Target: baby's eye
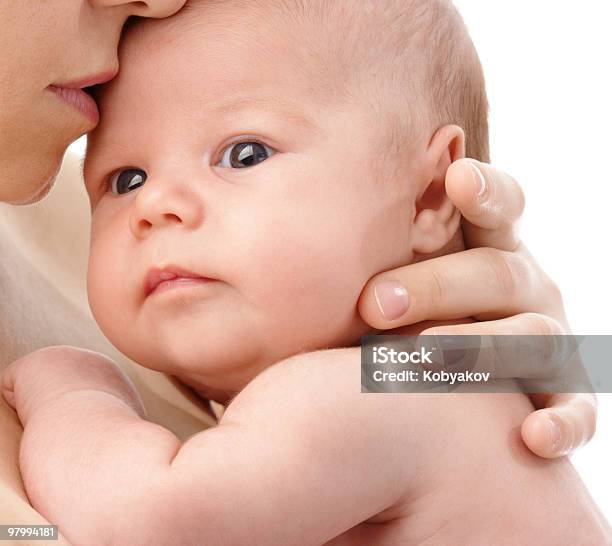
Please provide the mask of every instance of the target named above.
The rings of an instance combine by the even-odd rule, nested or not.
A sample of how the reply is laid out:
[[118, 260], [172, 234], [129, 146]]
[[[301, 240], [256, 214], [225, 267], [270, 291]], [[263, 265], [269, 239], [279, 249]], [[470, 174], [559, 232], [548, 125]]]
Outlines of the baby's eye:
[[254, 166], [266, 160], [276, 152], [272, 149], [258, 142], [241, 142], [230, 145], [226, 148], [219, 163], [219, 167], [241, 169]]
[[111, 176], [110, 183], [112, 192], [118, 194], [123, 194], [133, 190], [143, 185], [148, 175], [143, 170], [135, 168], [129, 168], [131, 169], [120, 170], [116, 172]]

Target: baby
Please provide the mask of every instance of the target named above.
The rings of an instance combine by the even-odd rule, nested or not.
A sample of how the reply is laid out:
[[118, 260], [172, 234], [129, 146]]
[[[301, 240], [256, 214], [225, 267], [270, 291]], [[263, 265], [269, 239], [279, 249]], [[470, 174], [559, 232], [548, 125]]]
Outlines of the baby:
[[[367, 279], [445, 247], [459, 229], [459, 215], [445, 193], [444, 182], [448, 165], [466, 154], [476, 158], [487, 160], [487, 106], [480, 64], [461, 20], [450, 3], [435, 0], [210, 0], [192, 3], [175, 18], [133, 24], [124, 38], [120, 76], [98, 94], [103, 121], [90, 137], [84, 172], [93, 215], [88, 286], [92, 311], [104, 333], [121, 351], [144, 366], [179, 377], [204, 397], [228, 405], [219, 425], [181, 442], [170, 432], [146, 420], [138, 395], [117, 368], [93, 353], [70, 361], [61, 348], [45, 352], [46, 363], [34, 360], [10, 367], [3, 391], [25, 425], [20, 464], [31, 503], [76, 544], [229, 544], [233, 545], [410, 544], [428, 540], [441, 544], [530, 543], [544, 511], [537, 499], [565, 491], [561, 482], [551, 492], [540, 478], [548, 471], [531, 464], [512, 472], [510, 481], [499, 469], [524, 456], [516, 436], [509, 450], [507, 431], [519, 424], [531, 408], [523, 396], [408, 396], [360, 394], [359, 338], [369, 332], [355, 308]], [[528, 511], [531, 517], [510, 533], [512, 520], [503, 506]], [[538, 489], [540, 496], [516, 496], [517, 484]], [[559, 545], [564, 527], [550, 530], [549, 543]], [[345, 347], [313, 354], [308, 366], [303, 365], [302, 352]], [[466, 444], [462, 460], [456, 459], [456, 442]]]

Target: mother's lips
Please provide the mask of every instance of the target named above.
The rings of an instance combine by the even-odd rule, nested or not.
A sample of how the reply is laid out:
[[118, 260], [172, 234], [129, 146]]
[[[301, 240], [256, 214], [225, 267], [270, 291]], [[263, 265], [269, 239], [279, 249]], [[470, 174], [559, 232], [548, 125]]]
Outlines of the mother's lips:
[[91, 88], [96, 85], [104, 83], [112, 79], [117, 73], [117, 69], [113, 69], [108, 71], [76, 80], [51, 84], [46, 88], [52, 92], [62, 101], [70, 105], [78, 110], [89, 119], [93, 124], [97, 125], [100, 116], [97, 104], [91, 94]]
[[52, 83], [52, 86], [60, 88], [75, 89], [81, 89], [108, 82], [116, 76], [118, 72], [118, 68], [113, 68], [103, 72], [78, 79], [70, 81]]
[[178, 283], [182, 280], [188, 283], [191, 278], [191, 280], [204, 282], [213, 280], [175, 266], [170, 266], [162, 268], [152, 268], [147, 274], [145, 278], [144, 288], [145, 298], [153, 292], [163, 283], [175, 281]]

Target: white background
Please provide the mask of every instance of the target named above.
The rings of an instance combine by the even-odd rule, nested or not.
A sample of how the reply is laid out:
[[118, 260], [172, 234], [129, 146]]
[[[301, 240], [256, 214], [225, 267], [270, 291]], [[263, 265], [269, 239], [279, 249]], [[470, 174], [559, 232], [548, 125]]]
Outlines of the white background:
[[[518, 179], [525, 191], [528, 203], [523, 224], [524, 240], [531, 251], [563, 291], [567, 314], [576, 334], [612, 334], [612, 297], [609, 284], [612, 280], [611, 238], [612, 196], [612, 169], [609, 164], [612, 154], [612, 86], [610, 74], [612, 70], [612, 2], [608, 0], [559, 1], [547, 0], [455, 0], [473, 36], [484, 67], [491, 107], [492, 162]], [[611, 523], [612, 516], [612, 395], [600, 395], [598, 431], [594, 440], [573, 457], [573, 461], [594, 498]], [[75, 149], [84, 149], [82, 140]]]
[[[568, 317], [576, 334], [612, 334], [612, 259], [610, 255], [612, 246], [612, 68], [612, 2], [608, 0], [557, 1], [549, 0], [455, 0], [468, 26], [484, 66], [491, 108], [492, 163], [513, 175], [522, 185], [527, 196], [527, 208], [522, 229], [524, 241], [544, 268], [562, 289]], [[612, 524], [612, 395], [600, 395], [598, 431], [594, 440], [572, 458], [595, 500]]]

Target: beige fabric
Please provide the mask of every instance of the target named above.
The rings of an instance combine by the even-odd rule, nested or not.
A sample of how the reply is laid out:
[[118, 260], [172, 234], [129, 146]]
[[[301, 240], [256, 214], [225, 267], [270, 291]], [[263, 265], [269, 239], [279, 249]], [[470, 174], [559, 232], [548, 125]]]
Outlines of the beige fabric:
[[[89, 234], [89, 205], [82, 183], [78, 158], [68, 155], [55, 188], [43, 203], [19, 208], [0, 204], [0, 370], [20, 356], [35, 349], [49, 345], [68, 344], [100, 351], [114, 358], [133, 381], [141, 394], [149, 419], [166, 427], [183, 439], [216, 423], [216, 417], [208, 405], [175, 380], [138, 366], [120, 355], [102, 336], [88, 309], [85, 287], [85, 279]], [[14, 412], [0, 400], [0, 524], [42, 524], [45, 520], [28, 505], [18, 471], [18, 446], [21, 428]], [[27, 541], [14, 542], [23, 546]], [[32, 544], [41, 545], [45, 542], [37, 541]]]
[[225, 406], [214, 401], [210, 401], [210, 403], [211, 409], [215, 416], [216, 416], [216, 420], [219, 421], [223, 415], [225, 411]]

